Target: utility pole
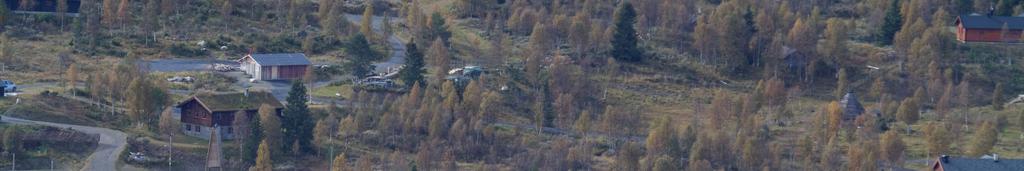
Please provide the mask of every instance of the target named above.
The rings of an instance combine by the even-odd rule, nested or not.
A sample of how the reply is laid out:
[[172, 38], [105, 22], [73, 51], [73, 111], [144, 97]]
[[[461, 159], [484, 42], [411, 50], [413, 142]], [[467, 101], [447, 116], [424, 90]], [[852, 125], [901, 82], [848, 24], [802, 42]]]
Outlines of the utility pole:
[[172, 166], [173, 148], [173, 133], [169, 135], [168, 148], [168, 168], [169, 170]]
[[11, 155], [12, 153], [12, 167], [11, 169], [12, 171], [15, 170], [16, 166], [15, 168], [16, 164], [16, 154], [12, 152]]

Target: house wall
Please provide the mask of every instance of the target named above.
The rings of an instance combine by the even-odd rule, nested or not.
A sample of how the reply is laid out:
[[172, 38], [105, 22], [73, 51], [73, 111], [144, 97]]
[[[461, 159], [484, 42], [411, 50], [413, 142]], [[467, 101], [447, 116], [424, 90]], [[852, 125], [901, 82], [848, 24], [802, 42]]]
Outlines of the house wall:
[[[209, 140], [211, 135], [215, 128], [206, 126], [190, 124], [186, 123], [182, 123], [181, 127], [181, 131], [186, 135], [203, 139]], [[233, 128], [229, 126], [220, 126], [222, 127], [217, 127], [218, 133], [221, 137], [221, 139], [234, 139]]]
[[191, 100], [181, 106], [181, 122], [190, 124], [199, 125], [211, 125], [211, 114], [195, 100]]
[[245, 58], [245, 59], [240, 65], [240, 69], [254, 78], [261, 78], [262, 70], [261, 72], [262, 67], [257, 63], [250, 58]]
[[1009, 30], [1007, 36], [1003, 37], [1001, 29], [966, 29], [961, 26], [958, 30], [958, 39], [964, 42], [1002, 42], [1005, 40], [1011, 42], [1020, 42], [1021, 38], [1021, 30]]
[[292, 65], [290, 66], [258, 66], [260, 71], [254, 71], [259, 73], [258, 75], [254, 75], [254, 78], [260, 78], [260, 80], [287, 80], [302, 79], [305, 75], [307, 71], [308, 65]]
[[260, 76], [258, 77], [253, 77], [256, 78], [260, 78], [260, 80], [273, 80], [272, 75], [273, 77], [273, 71], [271, 66], [260, 66]]
[[295, 65], [293, 66], [280, 66], [278, 70], [278, 79], [285, 79], [289, 80], [294, 79], [302, 79], [306, 73], [307, 71], [308, 65]]

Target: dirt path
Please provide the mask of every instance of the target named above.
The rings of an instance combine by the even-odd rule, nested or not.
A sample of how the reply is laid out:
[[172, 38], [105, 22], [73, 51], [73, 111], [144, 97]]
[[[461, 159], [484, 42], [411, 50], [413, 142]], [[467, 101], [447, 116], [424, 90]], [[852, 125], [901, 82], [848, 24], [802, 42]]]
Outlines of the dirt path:
[[63, 128], [69, 128], [81, 132], [89, 134], [98, 134], [100, 137], [96, 150], [87, 158], [84, 166], [79, 170], [86, 170], [90, 171], [95, 170], [117, 170], [116, 166], [121, 152], [126, 148], [127, 142], [127, 135], [123, 132], [115, 130], [104, 128], [93, 127], [74, 125], [46, 122], [28, 120], [6, 116], [3, 116], [1, 121], [13, 124], [28, 125], [36, 125]]

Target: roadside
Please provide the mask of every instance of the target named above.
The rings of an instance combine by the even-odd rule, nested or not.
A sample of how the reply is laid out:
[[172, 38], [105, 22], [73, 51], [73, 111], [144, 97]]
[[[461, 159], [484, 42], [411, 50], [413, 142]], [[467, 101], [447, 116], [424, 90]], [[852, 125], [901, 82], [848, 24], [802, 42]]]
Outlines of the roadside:
[[2, 121], [13, 124], [28, 125], [36, 125], [60, 128], [68, 128], [77, 131], [89, 134], [96, 134], [100, 136], [97, 148], [86, 160], [85, 164], [80, 170], [117, 170], [117, 164], [120, 158], [120, 154], [125, 148], [127, 144], [127, 135], [123, 132], [105, 128], [94, 127], [75, 125], [47, 122], [28, 120], [7, 116], [6, 115], [2, 117]]

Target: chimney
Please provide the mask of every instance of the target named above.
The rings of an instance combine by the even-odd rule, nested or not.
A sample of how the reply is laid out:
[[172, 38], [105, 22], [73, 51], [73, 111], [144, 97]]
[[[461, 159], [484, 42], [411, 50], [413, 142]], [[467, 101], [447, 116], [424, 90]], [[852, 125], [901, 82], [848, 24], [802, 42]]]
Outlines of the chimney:
[[949, 162], [948, 159], [949, 157], [946, 155], [941, 155], [939, 159], [941, 160], [939, 161], [943, 163], [947, 163]]
[[989, 11], [988, 11], [987, 15], [988, 17], [992, 17], [994, 14], [994, 5], [990, 5]]

